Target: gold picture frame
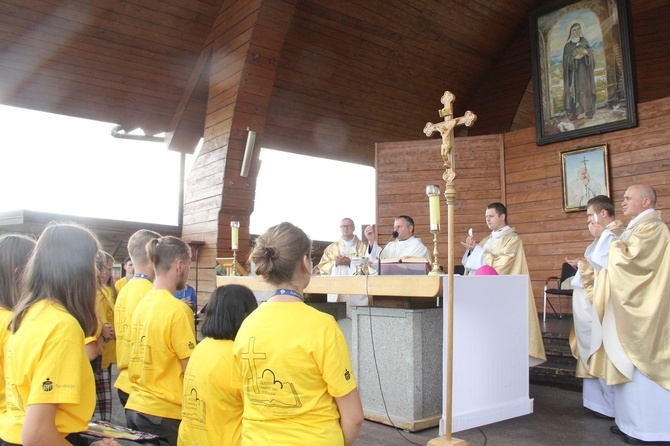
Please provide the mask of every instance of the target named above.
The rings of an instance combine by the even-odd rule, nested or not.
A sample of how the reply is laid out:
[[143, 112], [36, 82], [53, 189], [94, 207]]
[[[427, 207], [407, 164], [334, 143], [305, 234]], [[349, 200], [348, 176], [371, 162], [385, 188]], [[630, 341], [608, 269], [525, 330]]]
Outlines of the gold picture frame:
[[563, 212], [573, 212], [585, 210], [587, 201], [595, 195], [605, 195], [610, 196], [607, 144], [600, 145], [561, 152], [562, 179], [563, 189]]

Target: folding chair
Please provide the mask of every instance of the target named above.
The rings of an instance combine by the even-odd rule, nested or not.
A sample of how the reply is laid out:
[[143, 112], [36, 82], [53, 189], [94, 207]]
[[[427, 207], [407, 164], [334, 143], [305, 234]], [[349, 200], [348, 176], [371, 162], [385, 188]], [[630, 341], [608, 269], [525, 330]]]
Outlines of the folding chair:
[[[575, 275], [578, 270], [569, 264], [568, 262], [563, 263], [560, 277], [555, 276], [551, 276], [546, 279], [544, 290], [543, 319], [544, 323], [546, 320], [546, 307], [548, 303], [556, 316], [560, 319], [562, 319], [561, 296], [572, 297], [573, 293], [573, 290], [564, 286], [565, 281]], [[547, 295], [553, 295], [558, 296], [559, 312], [557, 313]]]

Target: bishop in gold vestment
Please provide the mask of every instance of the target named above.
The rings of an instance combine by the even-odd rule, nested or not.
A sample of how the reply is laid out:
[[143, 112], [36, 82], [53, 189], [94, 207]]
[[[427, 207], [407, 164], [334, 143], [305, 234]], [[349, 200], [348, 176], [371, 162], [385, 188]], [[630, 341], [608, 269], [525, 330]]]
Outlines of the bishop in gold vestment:
[[608, 261], [610, 296], [607, 306], [612, 309], [610, 321], [607, 309], [603, 326], [603, 340], [608, 357], [621, 373], [632, 381], [615, 386], [616, 424], [622, 432], [636, 439], [647, 441], [670, 441], [670, 232], [660, 213], [654, 210], [656, 195], [654, 188], [638, 184], [627, 188], [622, 205], [625, 215], [632, 219], [619, 239], [612, 242]]

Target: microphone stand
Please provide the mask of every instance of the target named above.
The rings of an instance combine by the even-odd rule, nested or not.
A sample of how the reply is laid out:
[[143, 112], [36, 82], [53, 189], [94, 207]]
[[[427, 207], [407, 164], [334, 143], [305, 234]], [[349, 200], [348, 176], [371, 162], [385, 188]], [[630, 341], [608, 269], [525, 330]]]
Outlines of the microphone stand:
[[380, 251], [378, 255], [378, 275], [380, 276], [382, 275], [381, 268], [381, 255], [383, 251], [390, 242], [395, 239], [400, 235], [397, 231], [394, 231], [388, 241]]

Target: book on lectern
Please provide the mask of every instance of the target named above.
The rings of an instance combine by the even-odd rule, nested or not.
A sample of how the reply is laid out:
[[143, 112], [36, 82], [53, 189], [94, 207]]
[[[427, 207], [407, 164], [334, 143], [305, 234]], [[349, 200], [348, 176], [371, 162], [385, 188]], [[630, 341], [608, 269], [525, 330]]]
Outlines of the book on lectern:
[[427, 275], [431, 270], [431, 265], [424, 257], [405, 257], [403, 258], [395, 258], [383, 259], [381, 262], [381, 275]]

